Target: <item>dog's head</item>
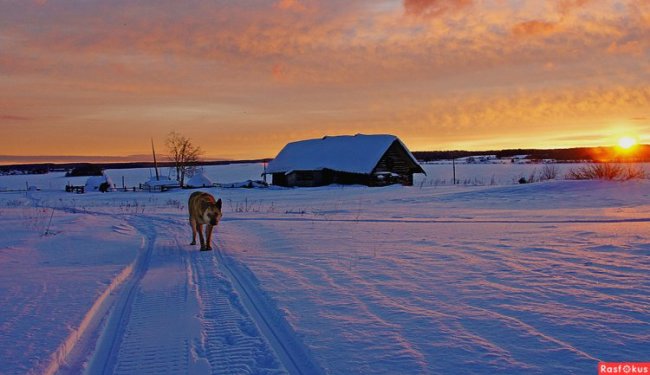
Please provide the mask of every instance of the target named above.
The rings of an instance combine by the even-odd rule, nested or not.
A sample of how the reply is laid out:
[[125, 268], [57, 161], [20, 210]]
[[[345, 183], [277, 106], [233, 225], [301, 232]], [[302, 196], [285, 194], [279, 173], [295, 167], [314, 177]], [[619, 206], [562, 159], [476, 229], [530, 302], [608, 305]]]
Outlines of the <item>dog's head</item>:
[[216, 203], [209, 202], [205, 201], [202, 202], [202, 206], [203, 216], [204, 222], [208, 223], [213, 226], [216, 226], [220, 220], [222, 216], [222, 200], [218, 199]]

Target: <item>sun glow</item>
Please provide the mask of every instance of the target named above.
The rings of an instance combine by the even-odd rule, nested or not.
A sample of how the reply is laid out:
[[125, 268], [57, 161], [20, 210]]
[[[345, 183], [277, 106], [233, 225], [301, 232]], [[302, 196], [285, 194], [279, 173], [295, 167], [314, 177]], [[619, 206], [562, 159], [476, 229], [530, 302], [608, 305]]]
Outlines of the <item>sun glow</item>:
[[627, 150], [631, 148], [636, 145], [637, 142], [635, 138], [625, 136], [627, 137], [622, 137], [618, 140], [618, 144], [620, 148]]

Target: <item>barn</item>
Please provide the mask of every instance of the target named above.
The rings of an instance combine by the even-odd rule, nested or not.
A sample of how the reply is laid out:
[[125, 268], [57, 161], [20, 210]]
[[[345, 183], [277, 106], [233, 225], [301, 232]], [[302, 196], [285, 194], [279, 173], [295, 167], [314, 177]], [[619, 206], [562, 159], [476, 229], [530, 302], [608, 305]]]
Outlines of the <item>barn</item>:
[[327, 136], [322, 138], [299, 141], [287, 144], [269, 164], [265, 173], [272, 175], [272, 184], [290, 187], [296, 186], [305, 187], [322, 186], [332, 184], [360, 184], [370, 186], [381, 186], [393, 184], [413, 185], [413, 173], [426, 173], [411, 153], [398, 137], [391, 135], [370, 135], [359, 134], [352, 136]]

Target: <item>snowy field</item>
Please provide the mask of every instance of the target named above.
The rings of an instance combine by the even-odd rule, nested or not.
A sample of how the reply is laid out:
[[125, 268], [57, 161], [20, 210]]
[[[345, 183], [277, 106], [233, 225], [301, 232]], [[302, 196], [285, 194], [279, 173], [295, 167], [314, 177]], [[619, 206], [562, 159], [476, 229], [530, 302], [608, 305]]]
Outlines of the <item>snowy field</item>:
[[[478, 186], [510, 185], [517, 184], [522, 177], [528, 180], [532, 176], [539, 176], [545, 168], [545, 164], [456, 164], [456, 179], [459, 185]], [[0, 176], [0, 191], [4, 188], [11, 190], [25, 190], [27, 186], [35, 186], [42, 190], [63, 190], [67, 184], [82, 185], [86, 182], [87, 177], [66, 177], [64, 172], [41, 175], [22, 175]], [[204, 174], [216, 183], [225, 185], [250, 180], [261, 180], [264, 169], [263, 164], [232, 164], [228, 165], [202, 167]], [[431, 187], [453, 185], [453, 170], [451, 164], [423, 164], [426, 175], [414, 174], [414, 187]], [[155, 174], [154, 169], [120, 169], [104, 171], [118, 188], [125, 186], [131, 188], [143, 183]], [[563, 179], [566, 174], [573, 169], [584, 167], [585, 164], [568, 163], [570, 164], [550, 164], [549, 166], [557, 170], [557, 179]], [[650, 174], [650, 163], [631, 164]], [[173, 171], [169, 168], [161, 168], [160, 175], [169, 176]]]
[[[458, 179], [481, 179], [483, 184], [450, 185], [451, 165], [426, 165], [427, 175], [418, 178], [414, 187], [371, 188], [355, 186], [300, 189], [205, 189], [224, 200], [224, 218], [217, 229], [214, 252], [201, 252], [188, 244], [192, 235], [185, 216], [189, 189], [160, 193], [123, 192], [75, 194], [62, 192], [66, 183], [83, 184], [86, 178], [70, 179], [59, 174], [0, 177], [0, 186], [19, 189], [27, 184], [38, 186], [42, 191], [0, 192], [0, 374], [165, 374], [369, 374], [515, 374], [595, 374], [598, 361], [650, 362], [650, 181], [553, 181], [518, 186], [517, 178], [529, 176], [534, 165], [459, 165]], [[216, 182], [225, 183], [260, 178], [261, 164], [206, 167], [206, 174]], [[116, 184], [132, 186], [149, 178], [149, 170], [107, 171]]]

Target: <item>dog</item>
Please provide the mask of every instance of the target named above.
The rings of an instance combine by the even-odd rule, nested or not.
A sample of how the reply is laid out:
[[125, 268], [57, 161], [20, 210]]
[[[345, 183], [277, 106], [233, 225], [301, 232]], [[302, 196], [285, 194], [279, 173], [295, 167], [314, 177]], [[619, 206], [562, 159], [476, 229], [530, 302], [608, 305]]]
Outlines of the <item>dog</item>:
[[[211, 243], [212, 232], [214, 227], [218, 224], [222, 216], [222, 199], [216, 200], [211, 194], [203, 192], [193, 192], [189, 198], [188, 204], [189, 214], [189, 221], [192, 228], [192, 241], [190, 245], [196, 245], [196, 236], [198, 231], [200, 241], [201, 251], [205, 251], [212, 250]], [[206, 224], [205, 235], [205, 239], [202, 230], [203, 224]]]

